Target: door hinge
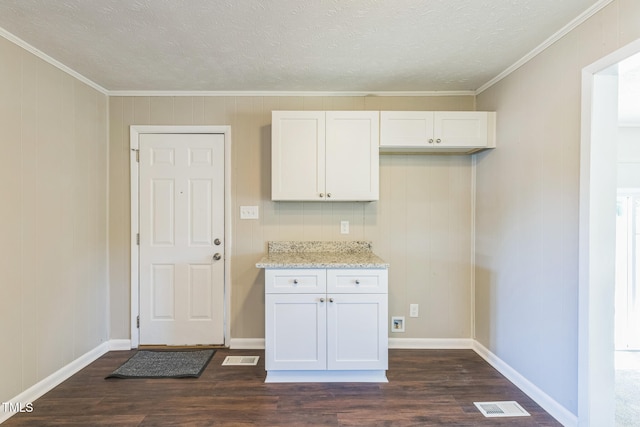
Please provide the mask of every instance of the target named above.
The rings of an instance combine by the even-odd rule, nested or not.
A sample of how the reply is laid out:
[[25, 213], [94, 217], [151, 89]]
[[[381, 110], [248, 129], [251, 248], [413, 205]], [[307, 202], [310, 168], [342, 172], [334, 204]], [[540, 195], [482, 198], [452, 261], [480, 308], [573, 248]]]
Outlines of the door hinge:
[[137, 233], [136, 238], [136, 244], [139, 245], [140, 245], [140, 235], [141, 234]]
[[132, 149], [133, 152], [134, 150], [136, 157], [136, 162], [139, 162], [139, 149]]
[[140, 317], [138, 314], [136, 321], [136, 326], [139, 330], [140, 326]]

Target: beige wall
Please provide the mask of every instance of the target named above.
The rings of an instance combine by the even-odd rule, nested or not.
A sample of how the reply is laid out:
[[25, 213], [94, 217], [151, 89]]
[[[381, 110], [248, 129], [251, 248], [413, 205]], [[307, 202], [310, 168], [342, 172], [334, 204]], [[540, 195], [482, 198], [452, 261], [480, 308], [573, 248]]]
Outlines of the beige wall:
[[578, 315], [578, 248], [581, 99], [581, 69], [640, 36], [640, 3], [636, 0], [619, 0], [613, 2], [525, 65], [477, 97], [477, 109], [497, 110], [497, 132], [498, 148], [492, 154], [479, 154], [477, 169], [476, 266], [476, 338], [486, 347], [565, 408], [577, 415]]
[[[111, 338], [130, 338], [129, 226], [129, 125], [172, 124], [232, 125], [232, 202], [233, 222], [231, 336], [235, 338], [264, 338], [264, 274], [254, 264], [265, 254], [267, 242], [273, 240], [372, 240], [376, 253], [391, 263], [389, 314], [407, 316], [406, 334], [392, 334], [406, 338], [471, 338], [471, 229], [472, 173], [470, 156], [381, 156], [380, 201], [369, 203], [299, 203], [270, 201], [270, 126], [272, 110], [474, 110], [474, 98], [470, 96], [451, 97], [111, 97], [110, 102], [110, 280]], [[259, 221], [239, 220], [239, 205], [259, 205], [261, 217]], [[420, 303], [420, 319], [408, 318], [409, 303]], [[338, 233], [340, 220], [350, 220], [351, 232], [347, 237]]]
[[107, 97], [41, 60], [0, 36], [0, 205], [0, 401], [4, 402], [108, 340], [107, 200]]

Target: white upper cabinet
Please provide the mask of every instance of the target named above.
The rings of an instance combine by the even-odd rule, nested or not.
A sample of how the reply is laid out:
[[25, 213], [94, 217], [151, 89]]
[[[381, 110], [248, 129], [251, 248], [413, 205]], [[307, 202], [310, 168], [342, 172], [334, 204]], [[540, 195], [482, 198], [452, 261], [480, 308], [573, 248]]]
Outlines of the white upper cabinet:
[[454, 111], [449, 112], [439, 111], [381, 111], [380, 116], [380, 152], [387, 152], [408, 153], [412, 152], [453, 153], [471, 153], [490, 148], [495, 148], [495, 128], [496, 112]]
[[272, 111], [272, 200], [279, 201], [367, 201], [378, 200], [379, 194], [379, 112], [373, 111]]

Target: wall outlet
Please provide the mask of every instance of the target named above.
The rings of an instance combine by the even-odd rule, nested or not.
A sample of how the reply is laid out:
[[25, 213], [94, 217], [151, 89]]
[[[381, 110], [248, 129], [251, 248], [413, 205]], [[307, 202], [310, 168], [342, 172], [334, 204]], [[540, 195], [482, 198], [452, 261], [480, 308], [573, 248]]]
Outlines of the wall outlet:
[[400, 332], [405, 332], [405, 320], [404, 316], [393, 316], [391, 319], [391, 332], [395, 333]]
[[410, 304], [410, 317], [414, 317], [415, 318], [419, 317], [419, 305], [417, 304]]
[[259, 219], [259, 207], [257, 206], [240, 206], [240, 219]]
[[349, 234], [349, 221], [341, 221], [340, 226], [340, 230], [341, 234]]

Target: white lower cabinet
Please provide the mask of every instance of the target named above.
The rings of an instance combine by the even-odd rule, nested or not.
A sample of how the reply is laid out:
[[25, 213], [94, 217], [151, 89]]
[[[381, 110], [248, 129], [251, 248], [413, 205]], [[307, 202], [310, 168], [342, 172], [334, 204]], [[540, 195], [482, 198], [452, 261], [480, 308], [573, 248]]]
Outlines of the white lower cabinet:
[[[265, 274], [266, 282], [266, 311], [265, 352], [267, 376], [266, 382], [350, 381], [373, 382], [386, 382], [386, 371], [388, 367], [388, 318], [387, 269], [317, 269], [308, 270], [278, 269], [267, 269]], [[318, 283], [316, 293], [309, 293], [309, 286], [298, 287], [303, 283]]]

